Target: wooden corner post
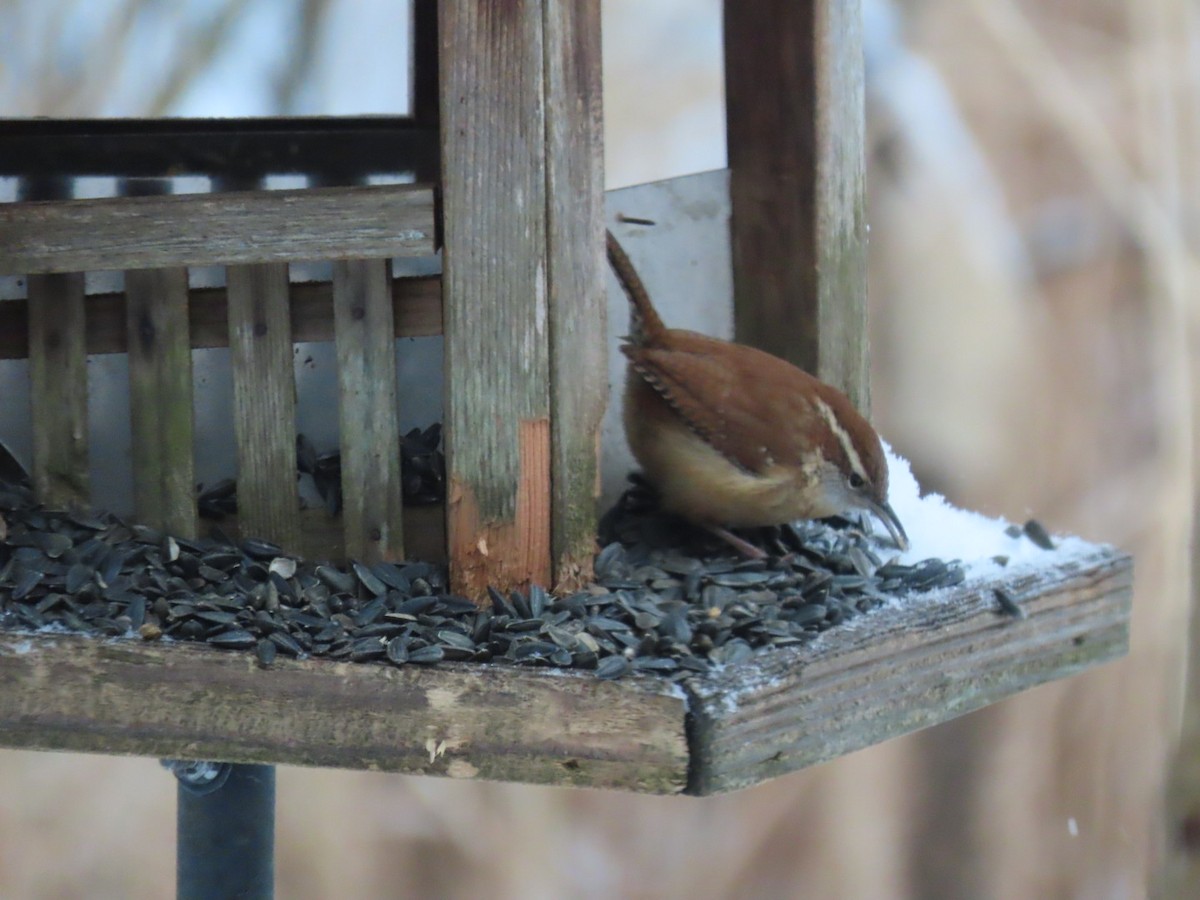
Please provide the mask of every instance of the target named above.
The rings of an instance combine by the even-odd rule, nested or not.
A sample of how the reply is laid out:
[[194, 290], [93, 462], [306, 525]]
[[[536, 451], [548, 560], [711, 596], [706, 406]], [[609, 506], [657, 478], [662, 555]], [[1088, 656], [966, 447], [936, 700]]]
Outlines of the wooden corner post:
[[441, 123], [449, 559], [455, 589], [478, 599], [490, 584], [502, 590], [527, 584], [578, 581], [587, 578], [594, 539], [598, 433], [606, 386], [602, 235], [599, 14], [598, 0], [439, 0], [439, 66]]
[[545, 22], [548, 248], [551, 399], [552, 544], [553, 578], [557, 588], [570, 590], [591, 580], [596, 538], [596, 509], [600, 488], [599, 449], [601, 423], [608, 397], [606, 298], [604, 282], [604, 197], [600, 0], [545, 0]]
[[864, 413], [869, 405], [867, 340], [866, 239], [864, 156], [864, 69], [861, 0], [757, 0], [746, 2], [725, 1], [724, 14], [728, 160], [731, 173], [731, 230], [737, 339], [781, 356], [844, 390]]

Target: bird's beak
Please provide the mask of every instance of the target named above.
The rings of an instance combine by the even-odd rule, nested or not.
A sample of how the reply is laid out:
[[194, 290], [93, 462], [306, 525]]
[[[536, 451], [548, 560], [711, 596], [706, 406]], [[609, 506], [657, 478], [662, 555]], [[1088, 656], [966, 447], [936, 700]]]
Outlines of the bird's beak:
[[903, 552], [909, 550], [909, 541], [902, 525], [890, 504], [885, 501], [881, 503], [870, 502], [869, 508], [884, 524], [898, 548]]

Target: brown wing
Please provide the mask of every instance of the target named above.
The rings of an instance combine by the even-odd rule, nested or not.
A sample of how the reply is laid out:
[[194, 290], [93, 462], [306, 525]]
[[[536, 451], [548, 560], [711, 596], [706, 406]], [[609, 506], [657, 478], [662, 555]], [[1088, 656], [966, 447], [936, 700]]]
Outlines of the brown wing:
[[772, 462], [799, 466], [803, 454], [812, 448], [801, 439], [808, 421], [816, 413], [804, 398], [812, 393], [816, 380], [793, 365], [761, 351], [685, 331], [669, 330], [657, 346], [627, 346], [622, 348], [636, 371], [651, 384], [699, 436], [733, 462], [749, 472], [760, 473]]

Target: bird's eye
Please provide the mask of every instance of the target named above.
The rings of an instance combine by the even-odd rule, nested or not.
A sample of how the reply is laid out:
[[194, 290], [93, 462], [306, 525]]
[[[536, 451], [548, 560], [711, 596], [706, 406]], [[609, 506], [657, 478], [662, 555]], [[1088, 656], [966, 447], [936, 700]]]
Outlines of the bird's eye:
[[857, 490], [861, 489], [865, 484], [864, 480], [858, 473], [852, 473], [849, 477], [848, 482], [851, 488]]

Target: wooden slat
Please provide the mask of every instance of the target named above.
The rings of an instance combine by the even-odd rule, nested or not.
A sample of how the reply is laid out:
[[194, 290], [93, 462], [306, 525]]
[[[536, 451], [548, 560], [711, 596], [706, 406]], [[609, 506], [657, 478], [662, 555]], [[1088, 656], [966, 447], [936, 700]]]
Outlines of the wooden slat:
[[[396, 278], [391, 283], [395, 337], [418, 337], [442, 334], [440, 276]], [[334, 338], [332, 287], [327, 281], [291, 284], [290, 325], [294, 342], [330, 341]], [[125, 353], [127, 349], [125, 299], [123, 294], [97, 294], [87, 297], [86, 346], [88, 354]], [[201, 288], [190, 290], [189, 323], [193, 348], [226, 347], [229, 343], [226, 289], [222, 288]], [[0, 359], [28, 358], [28, 302], [24, 300], [0, 301]]]
[[187, 537], [195, 533], [196, 521], [194, 486], [192, 365], [187, 312], [188, 297], [186, 268], [126, 271], [126, 303], [129, 362], [134, 498], [137, 520]]
[[604, 278], [604, 230], [602, 97], [599, 0], [545, 4], [547, 169], [548, 296], [549, 300], [552, 446], [552, 547], [555, 584], [566, 590], [590, 581], [596, 531], [596, 512], [599, 490], [599, 430], [608, 398], [607, 355], [607, 301]]
[[55, 202], [0, 204], [0, 273], [34, 273], [213, 265], [338, 258], [430, 255], [434, 252], [433, 199], [431, 189], [416, 184], [281, 191], [129, 197]]
[[478, 599], [488, 583], [500, 588], [550, 580], [550, 417], [547, 319], [543, 19], [543, 0], [439, 0], [443, 195], [446, 433], [451, 581], [456, 590]]
[[[853, 628], [834, 628], [797, 653], [777, 653], [731, 668], [711, 679], [688, 682], [692, 717], [693, 778], [688, 792], [707, 794], [738, 789], [920, 728], [946, 721], [1028, 688], [1119, 657], [1128, 651], [1133, 566], [1129, 556], [1098, 548], [1090, 557], [1068, 564], [931, 598], [914, 598], [870, 614]], [[994, 589], [999, 584], [1019, 599], [1027, 618], [1016, 620], [999, 611]]]
[[199, 646], [115, 642], [63, 635], [15, 637], [0, 638], [0, 746], [365, 769], [479, 779], [615, 788], [657, 793], [681, 792], [688, 774], [683, 701], [660, 681], [604, 683], [587, 674], [565, 674], [505, 667], [443, 664], [435, 670], [277, 658], [271, 670], [257, 669], [248, 655]]
[[339, 391], [342, 498], [346, 556], [367, 562], [404, 558], [400, 470], [396, 350], [388, 285], [388, 260], [335, 261], [333, 287]]
[[237, 474], [239, 519], [247, 532], [294, 550], [300, 547], [299, 507], [296, 478], [295, 381], [293, 371], [293, 342], [290, 330], [287, 263], [233, 266], [227, 270], [229, 334], [234, 395], [234, 422], [238, 464]]
[[31, 305], [28, 329], [32, 407], [32, 475], [37, 495], [43, 503], [60, 508], [86, 504], [88, 499], [88, 389], [85, 335], [84, 279], [82, 273], [29, 276], [28, 289]]
[[785, 358], [842, 389], [864, 411], [869, 401], [866, 342], [866, 229], [864, 183], [864, 102], [861, 0], [763, 0], [751, 3], [725, 0], [724, 23], [728, 157], [731, 170], [731, 225], [735, 290], [736, 338]]

